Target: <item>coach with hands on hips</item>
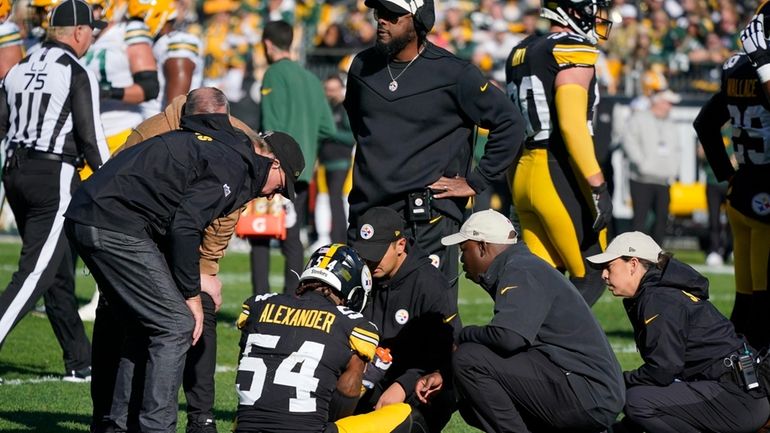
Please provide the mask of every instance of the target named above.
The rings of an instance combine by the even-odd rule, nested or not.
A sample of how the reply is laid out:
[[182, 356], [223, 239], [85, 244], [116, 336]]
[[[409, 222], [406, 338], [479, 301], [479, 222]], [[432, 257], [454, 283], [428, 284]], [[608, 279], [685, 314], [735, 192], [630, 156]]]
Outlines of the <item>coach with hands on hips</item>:
[[[228, 102], [220, 90], [202, 87], [189, 93], [180, 129], [155, 137], [121, 152], [77, 191], [65, 215], [67, 233], [96, 280], [103, 295], [128, 327], [114, 393], [116, 401], [125, 401], [124, 396], [130, 392], [135, 359], [146, 353], [147, 359], [138, 429], [144, 432], [166, 432], [175, 430], [177, 410], [177, 393], [181, 383], [186, 351], [200, 337], [203, 315], [200, 298], [199, 249], [203, 230], [216, 218], [229, 214], [257, 195], [293, 194], [293, 185], [304, 167], [304, 160], [298, 147], [286, 149], [281, 159], [258, 156], [247, 136], [234, 130], [228, 118]], [[126, 429], [125, 418], [111, 419], [117, 429]], [[123, 415], [127, 412], [113, 403], [112, 410]]]
[[[345, 104], [357, 145], [353, 171], [353, 186], [349, 198], [350, 210], [348, 239], [357, 239], [358, 218], [371, 207], [388, 206], [398, 211], [407, 221], [406, 235], [415, 239], [418, 245], [433, 258], [448, 280], [457, 281], [457, 251], [440, 245], [441, 237], [455, 232], [460, 225], [468, 198], [483, 190], [509, 167], [518, 153], [524, 137], [524, 122], [519, 112], [505, 94], [487, 81], [477, 67], [430, 43], [426, 38], [435, 23], [433, 0], [366, 0], [366, 5], [374, 10], [378, 28], [376, 46], [357, 54], [350, 68]], [[484, 155], [475, 169], [471, 169], [475, 131], [477, 126], [490, 130]], [[432, 199], [424, 196], [429, 188], [434, 192]], [[453, 293], [456, 299], [458, 286], [454, 284]]]
[[638, 368], [624, 373], [626, 388], [626, 416], [614, 432], [636, 431], [680, 433], [706, 431], [716, 431], [724, 433], [754, 432], [764, 425], [770, 414], [770, 407], [765, 392], [758, 385], [749, 390], [738, 369], [740, 357], [747, 353], [754, 360], [753, 351], [744, 338], [736, 334], [734, 326], [708, 300], [708, 280], [689, 266], [667, 255], [651, 237], [640, 232], [627, 232], [616, 237], [602, 254], [591, 256], [586, 259], [602, 270], [602, 276], [612, 294], [621, 298], [634, 330], [634, 338], [644, 364]]
[[47, 314], [57, 338], [64, 351], [65, 381], [90, 381], [91, 361], [90, 346], [81, 320], [78, 315], [75, 294], [75, 255], [63, 232], [64, 214], [73, 193], [81, 184], [77, 171], [84, 160], [97, 169], [108, 159], [109, 153], [99, 117], [99, 89], [97, 79], [79, 60], [87, 51], [91, 43], [94, 28], [104, 28], [107, 23], [93, 20], [91, 8], [83, 0], [67, 0], [55, 8], [50, 15], [49, 36], [40, 49], [10, 69], [0, 88], [0, 136], [7, 140], [7, 159], [3, 175], [4, 186], [23, 242], [18, 270], [0, 297], [0, 345], [13, 327], [33, 307], [40, 296], [44, 295]]
[[[460, 411], [467, 423], [490, 433], [540, 431], [600, 432], [614, 422], [624, 403], [624, 390], [620, 367], [606, 336], [582, 296], [564, 275], [536, 256], [520, 241], [510, 220], [496, 211], [488, 210], [472, 214], [457, 233], [441, 239], [445, 245], [460, 245], [462, 261], [466, 276], [486, 290], [493, 297], [495, 314], [487, 326], [466, 326], [460, 334], [458, 347], [453, 356], [453, 372], [460, 399]], [[435, 374], [419, 381], [416, 390], [423, 400], [442, 385]]]

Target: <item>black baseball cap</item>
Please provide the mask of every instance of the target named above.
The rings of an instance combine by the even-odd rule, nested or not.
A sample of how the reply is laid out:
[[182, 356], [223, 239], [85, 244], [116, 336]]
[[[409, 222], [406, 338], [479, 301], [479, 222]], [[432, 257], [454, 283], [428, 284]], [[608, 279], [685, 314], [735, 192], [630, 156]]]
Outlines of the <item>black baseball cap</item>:
[[87, 25], [95, 29], [103, 29], [107, 26], [107, 22], [99, 20], [94, 20], [92, 10], [89, 4], [82, 0], [65, 0], [55, 7], [51, 13], [49, 24], [50, 27], [67, 27], [83, 25]]
[[392, 1], [386, 0], [365, 0], [365, 6], [374, 9], [383, 8], [395, 14], [400, 15], [405, 15], [411, 13], [410, 9], [408, 7], [407, 1], [401, 0], [396, 0]]
[[354, 241], [353, 246], [359, 253], [361, 257], [370, 262], [379, 262], [383, 257], [391, 243], [403, 237], [403, 233], [405, 224], [404, 220], [399, 213], [388, 207], [373, 207], [363, 214], [358, 220], [358, 239]]
[[285, 174], [287, 192], [289, 200], [294, 200], [295, 196], [295, 184], [305, 167], [305, 160], [301, 149], [298, 143], [289, 135], [283, 132], [271, 131], [260, 133], [261, 137], [267, 142]]

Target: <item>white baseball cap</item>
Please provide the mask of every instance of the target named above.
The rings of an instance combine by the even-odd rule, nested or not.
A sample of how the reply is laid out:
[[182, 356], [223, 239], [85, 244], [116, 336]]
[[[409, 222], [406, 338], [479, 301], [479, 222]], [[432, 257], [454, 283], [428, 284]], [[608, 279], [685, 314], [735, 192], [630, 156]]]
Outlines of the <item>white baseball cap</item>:
[[621, 234], [614, 238], [603, 253], [587, 257], [588, 261], [594, 264], [602, 264], [607, 263], [620, 257], [635, 257], [657, 263], [659, 256], [662, 250], [658, 244], [649, 236], [641, 232], [635, 231]]
[[511, 221], [500, 213], [493, 210], [487, 210], [473, 213], [461, 227], [459, 232], [445, 237], [441, 241], [443, 245], [447, 246], [461, 243], [470, 240], [495, 244], [513, 244], [517, 242], [517, 233]]

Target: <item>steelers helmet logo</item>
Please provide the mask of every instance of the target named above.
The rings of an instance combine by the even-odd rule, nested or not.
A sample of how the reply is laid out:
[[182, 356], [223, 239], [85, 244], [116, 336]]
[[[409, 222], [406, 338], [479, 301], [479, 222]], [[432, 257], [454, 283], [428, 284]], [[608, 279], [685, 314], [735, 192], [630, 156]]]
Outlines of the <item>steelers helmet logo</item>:
[[369, 239], [373, 236], [374, 232], [374, 228], [369, 224], [365, 224], [361, 227], [360, 232], [360, 237], [365, 240]]
[[751, 201], [752, 209], [757, 215], [762, 216], [766, 216], [770, 214], [770, 194], [766, 193], [759, 193], [753, 197]]
[[395, 319], [397, 323], [402, 325], [406, 324], [409, 319], [409, 314], [407, 310], [403, 309], [399, 309], [395, 314]]
[[361, 280], [362, 286], [366, 293], [367, 293], [371, 290], [372, 286], [372, 278], [370, 270], [368, 266], [364, 265], [362, 271], [361, 276]]
[[438, 255], [436, 254], [430, 254], [428, 258], [430, 259], [431, 263], [435, 268], [439, 268], [440, 266], [440, 259]]

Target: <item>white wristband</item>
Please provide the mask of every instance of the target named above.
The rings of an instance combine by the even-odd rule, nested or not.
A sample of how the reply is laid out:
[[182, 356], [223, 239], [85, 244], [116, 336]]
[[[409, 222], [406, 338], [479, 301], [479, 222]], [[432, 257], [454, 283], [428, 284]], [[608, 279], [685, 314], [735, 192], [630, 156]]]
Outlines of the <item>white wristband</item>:
[[770, 81], [770, 64], [766, 64], [756, 69], [757, 74], [760, 80], [763, 84], [769, 81]]

